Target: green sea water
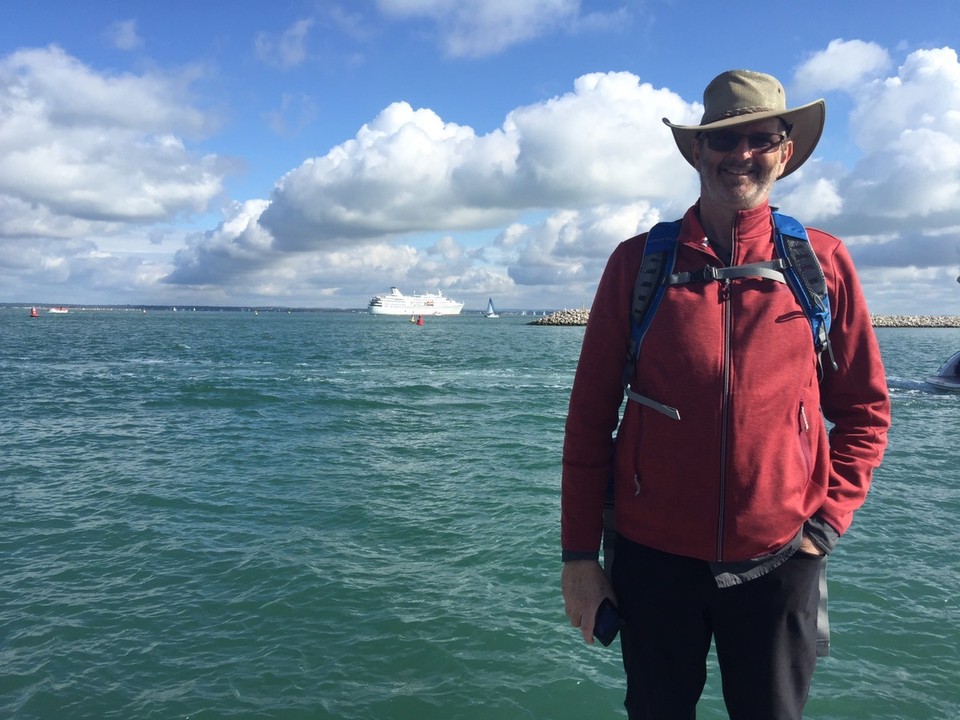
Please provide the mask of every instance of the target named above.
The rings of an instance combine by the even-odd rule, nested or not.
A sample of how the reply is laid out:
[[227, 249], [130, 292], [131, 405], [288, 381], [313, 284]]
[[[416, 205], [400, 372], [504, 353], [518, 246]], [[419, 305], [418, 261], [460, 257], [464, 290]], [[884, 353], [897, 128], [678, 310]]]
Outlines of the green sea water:
[[[559, 593], [559, 471], [564, 416], [583, 329], [531, 327], [524, 316], [429, 318], [424, 326], [363, 313], [78, 312], [30, 319], [25, 310], [0, 312], [0, 718], [195, 718], [546, 719], [622, 717], [623, 676], [617, 648], [587, 647], [566, 623]], [[960, 718], [960, 528], [960, 396], [933, 392], [920, 381], [960, 346], [959, 330], [878, 330], [892, 391], [895, 422], [886, 461], [875, 477], [873, 491], [830, 563], [833, 656], [818, 666], [808, 718]], [[714, 671], [697, 717], [725, 718]]]

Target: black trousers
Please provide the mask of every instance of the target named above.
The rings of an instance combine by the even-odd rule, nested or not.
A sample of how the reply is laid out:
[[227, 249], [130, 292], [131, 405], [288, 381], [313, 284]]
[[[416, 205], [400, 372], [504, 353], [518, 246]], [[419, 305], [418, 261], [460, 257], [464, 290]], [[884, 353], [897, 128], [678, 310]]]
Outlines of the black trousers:
[[626, 706], [630, 720], [692, 720], [706, 680], [706, 660], [712, 639], [715, 643], [725, 703], [731, 720], [801, 720], [816, 661], [816, 627], [821, 559], [799, 552], [769, 574], [733, 587], [718, 589], [707, 562], [661, 552], [618, 537], [612, 580], [626, 624], [621, 633], [621, 645], [627, 680]]

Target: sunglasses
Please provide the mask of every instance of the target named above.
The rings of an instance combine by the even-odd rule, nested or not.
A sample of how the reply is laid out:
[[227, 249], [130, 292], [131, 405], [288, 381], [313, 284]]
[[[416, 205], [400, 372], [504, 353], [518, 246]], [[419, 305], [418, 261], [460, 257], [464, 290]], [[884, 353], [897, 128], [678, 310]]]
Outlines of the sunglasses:
[[786, 132], [774, 133], [760, 132], [745, 134], [729, 131], [711, 131], [703, 134], [709, 149], [715, 152], [725, 153], [730, 152], [739, 147], [742, 139], [746, 139], [748, 146], [751, 151], [764, 154], [772, 152], [780, 148], [787, 139]]

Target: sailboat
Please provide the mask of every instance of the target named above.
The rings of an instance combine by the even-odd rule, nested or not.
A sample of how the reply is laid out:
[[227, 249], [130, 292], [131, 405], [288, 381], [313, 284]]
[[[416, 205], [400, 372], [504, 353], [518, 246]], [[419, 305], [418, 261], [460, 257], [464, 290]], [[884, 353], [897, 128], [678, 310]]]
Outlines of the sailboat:
[[484, 316], [488, 318], [495, 319], [500, 317], [500, 315], [496, 313], [492, 300], [492, 298], [488, 298], [488, 304]]

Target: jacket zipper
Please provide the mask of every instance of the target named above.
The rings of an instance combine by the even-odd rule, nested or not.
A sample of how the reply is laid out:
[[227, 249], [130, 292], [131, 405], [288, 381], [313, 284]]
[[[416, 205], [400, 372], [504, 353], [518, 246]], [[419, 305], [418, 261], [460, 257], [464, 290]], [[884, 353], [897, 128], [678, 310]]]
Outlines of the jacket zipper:
[[717, 563], [723, 561], [723, 543], [725, 520], [725, 490], [727, 482], [727, 465], [729, 430], [730, 396], [730, 379], [732, 320], [731, 305], [729, 301], [731, 289], [730, 279], [725, 279], [720, 289], [723, 308], [723, 339], [724, 343], [722, 373], [721, 423], [718, 512], [716, 556]]
[[[732, 289], [731, 280], [727, 277], [720, 289], [723, 312], [723, 349], [721, 413], [720, 461], [716, 558], [717, 562], [723, 562], [723, 543], [725, 524], [725, 501], [727, 478], [727, 464], [729, 437], [730, 393], [730, 371], [732, 351], [731, 345], [732, 329], [732, 313], [730, 299]], [[739, 220], [737, 220], [732, 231], [729, 256], [726, 265], [734, 265], [738, 248], [737, 235]]]

